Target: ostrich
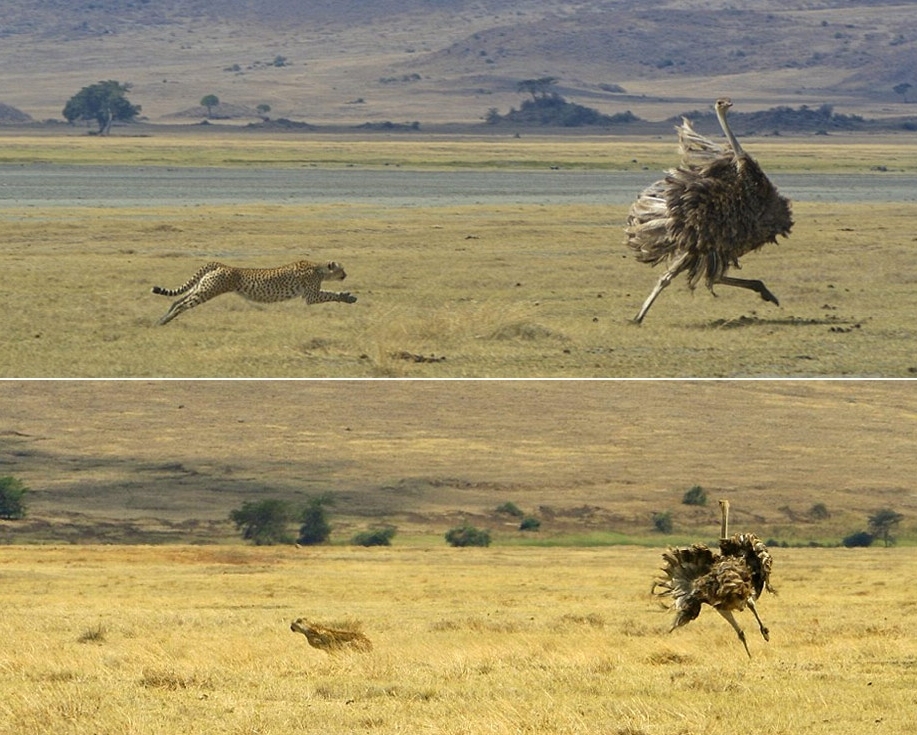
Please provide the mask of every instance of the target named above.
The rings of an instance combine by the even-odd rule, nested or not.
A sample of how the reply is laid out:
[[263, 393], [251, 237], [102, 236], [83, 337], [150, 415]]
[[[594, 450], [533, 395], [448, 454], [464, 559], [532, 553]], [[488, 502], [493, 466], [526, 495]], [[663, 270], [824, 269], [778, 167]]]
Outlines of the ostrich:
[[774, 592], [769, 581], [772, 559], [766, 546], [755, 534], [745, 533], [728, 536], [729, 501], [719, 500], [722, 518], [719, 554], [700, 543], [687, 547], [669, 549], [663, 556], [665, 564], [662, 570], [665, 576], [655, 581], [653, 588], [654, 594], [673, 597], [676, 617], [670, 631], [686, 624], [698, 617], [703, 603], [712, 606], [735, 630], [747, 653], [751, 657], [745, 635], [734, 616], [733, 612], [750, 608], [758, 623], [762, 636], [769, 642], [769, 632], [759, 617], [755, 602], [764, 590]]
[[788, 236], [793, 224], [789, 200], [780, 195], [755, 161], [741, 147], [728, 125], [726, 115], [733, 102], [724, 98], [716, 101], [716, 115], [729, 144], [724, 148], [696, 133], [686, 117], [677, 129], [682, 164], [643, 191], [631, 207], [625, 230], [629, 247], [636, 251], [638, 261], [655, 265], [665, 262], [668, 267], [633, 320], [639, 324], [663, 289], [682, 271], [687, 271], [689, 287], [693, 289], [702, 277], [711, 293], [717, 283], [754, 290], [765, 300], [780, 305], [762, 281], [736, 278], [725, 275], [730, 267], [739, 268], [738, 258], [770, 242], [776, 242], [776, 235]]

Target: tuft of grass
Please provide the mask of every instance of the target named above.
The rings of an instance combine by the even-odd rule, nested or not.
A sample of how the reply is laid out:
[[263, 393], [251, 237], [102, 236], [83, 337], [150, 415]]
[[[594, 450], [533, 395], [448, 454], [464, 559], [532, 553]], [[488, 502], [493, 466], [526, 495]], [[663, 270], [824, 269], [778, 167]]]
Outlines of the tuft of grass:
[[77, 641], [81, 643], [101, 643], [105, 641], [106, 635], [106, 630], [100, 621], [96, 626], [88, 628], [78, 636]]

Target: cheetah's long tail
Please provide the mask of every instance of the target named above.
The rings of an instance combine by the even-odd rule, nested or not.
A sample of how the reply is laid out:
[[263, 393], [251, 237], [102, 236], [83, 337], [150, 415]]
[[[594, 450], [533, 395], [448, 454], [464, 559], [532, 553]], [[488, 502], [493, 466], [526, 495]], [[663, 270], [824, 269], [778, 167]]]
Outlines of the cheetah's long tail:
[[223, 266], [219, 263], [215, 262], [211, 262], [202, 267], [185, 283], [177, 289], [168, 289], [158, 286], [153, 286], [151, 290], [153, 294], [162, 295], [172, 297], [185, 293], [195, 286], [205, 274]]

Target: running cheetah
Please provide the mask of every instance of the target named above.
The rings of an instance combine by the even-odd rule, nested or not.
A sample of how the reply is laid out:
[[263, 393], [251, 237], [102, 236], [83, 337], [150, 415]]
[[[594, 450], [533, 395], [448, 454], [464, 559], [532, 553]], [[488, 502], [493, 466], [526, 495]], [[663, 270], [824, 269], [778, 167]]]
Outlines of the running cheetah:
[[349, 624], [347, 628], [329, 628], [319, 624], [311, 622], [304, 618], [299, 618], [291, 623], [291, 631], [301, 633], [306, 636], [308, 642], [311, 646], [333, 653], [347, 647], [351, 647], [357, 650], [367, 652], [372, 650], [372, 643], [365, 635], [360, 632], [357, 625]]
[[344, 269], [336, 262], [319, 264], [303, 260], [283, 267], [262, 269], [233, 267], [216, 262], [208, 263], [197, 271], [187, 282], [177, 289], [167, 289], [157, 286], [152, 287], [152, 293], [168, 296], [184, 295], [174, 303], [157, 324], [164, 325], [183, 312], [224, 293], [235, 292], [252, 301], [265, 303], [282, 301], [302, 296], [308, 304], [335, 301], [353, 304], [358, 299], [348, 292], [321, 291], [322, 280], [343, 280], [346, 276]]

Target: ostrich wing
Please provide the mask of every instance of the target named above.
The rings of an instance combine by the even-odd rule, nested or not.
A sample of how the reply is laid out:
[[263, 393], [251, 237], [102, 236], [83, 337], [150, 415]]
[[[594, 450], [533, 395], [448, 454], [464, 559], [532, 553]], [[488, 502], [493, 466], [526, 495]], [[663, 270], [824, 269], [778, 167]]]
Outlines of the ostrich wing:
[[683, 166], [691, 168], [701, 167], [726, 153], [731, 152], [731, 146], [722, 146], [703, 136], [695, 131], [690, 120], [682, 117], [682, 124], [676, 127], [679, 143], [679, 151]]

